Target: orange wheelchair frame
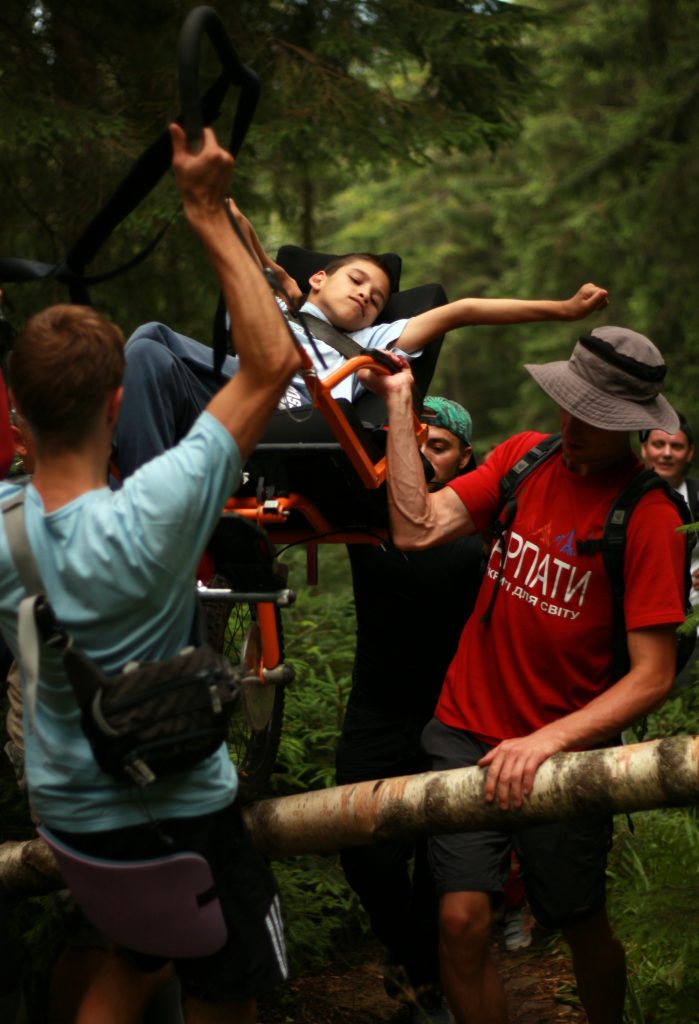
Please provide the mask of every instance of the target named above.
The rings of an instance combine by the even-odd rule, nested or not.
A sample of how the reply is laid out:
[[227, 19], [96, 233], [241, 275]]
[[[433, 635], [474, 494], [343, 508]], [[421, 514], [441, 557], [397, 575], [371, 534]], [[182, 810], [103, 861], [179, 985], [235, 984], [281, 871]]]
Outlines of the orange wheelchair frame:
[[[374, 531], [363, 536], [354, 532], [346, 534], [336, 529], [316, 504], [298, 493], [268, 499], [253, 497], [231, 497], [225, 507], [224, 514], [233, 513], [250, 520], [266, 530], [275, 541], [290, 544], [305, 542], [313, 545], [315, 537], [322, 536], [335, 543], [379, 543], [386, 535], [380, 536]], [[312, 407], [319, 410], [332, 431], [362, 485], [371, 490], [378, 489], [386, 480], [386, 460], [384, 455], [374, 461], [369, 455], [332, 394], [333, 389], [348, 377], [367, 367], [382, 375], [391, 372], [376, 362], [370, 354], [353, 357], [323, 378], [319, 378], [308, 353], [302, 349], [301, 353], [304, 363], [302, 374], [312, 398]], [[308, 524], [307, 530], [286, 528], [292, 511], [300, 513]], [[417, 444], [422, 444], [427, 429], [415, 415], [415, 428]]]
[[[250, 531], [244, 544], [256, 544], [263, 551], [267, 538], [267, 587], [276, 580], [279, 589], [266, 592], [258, 590], [246, 593], [240, 589], [240, 544], [223, 542], [216, 549], [216, 535], [206, 575], [210, 577], [208, 585], [200, 585], [200, 595], [207, 613], [210, 642], [247, 667], [241, 712], [233, 723], [231, 743], [239, 774], [242, 794], [247, 800], [264, 794], [274, 764], [281, 733], [286, 685], [293, 679], [293, 671], [283, 663], [283, 637], [279, 609], [295, 600], [292, 592], [284, 588], [285, 578], [276, 561], [275, 544], [305, 545], [307, 554], [307, 584], [317, 583], [317, 548], [319, 543], [382, 543], [387, 537], [387, 527], [345, 530], [330, 521], [319, 505], [301, 493], [290, 492], [266, 497], [264, 493], [231, 497], [224, 508], [219, 530], [224, 537], [227, 525], [239, 532], [244, 522]], [[377, 492], [386, 481], [386, 456], [371, 458], [331, 389], [361, 368], [370, 367], [381, 374], [391, 372], [368, 354], [351, 358], [324, 378], [319, 378], [308, 354], [302, 349], [304, 365], [303, 374], [313, 405], [331, 430], [347, 462], [346, 471], [355, 475], [363, 488]], [[420, 443], [427, 429], [415, 415], [416, 439]], [[231, 565], [218, 576], [220, 564], [231, 558]], [[231, 555], [231, 548], [237, 548], [238, 555]]]

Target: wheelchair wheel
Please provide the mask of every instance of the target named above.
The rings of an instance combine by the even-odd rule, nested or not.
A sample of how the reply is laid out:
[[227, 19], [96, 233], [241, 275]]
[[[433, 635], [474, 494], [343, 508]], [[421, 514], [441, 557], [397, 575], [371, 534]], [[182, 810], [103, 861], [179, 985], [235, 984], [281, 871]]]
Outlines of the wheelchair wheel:
[[[245, 801], [259, 798], [268, 791], [270, 777], [274, 769], [281, 736], [285, 695], [285, 685], [262, 681], [262, 643], [257, 608], [254, 604], [204, 600], [203, 604], [209, 643], [228, 657], [234, 665], [244, 665], [248, 677], [231, 719], [229, 730], [229, 750], [239, 775], [241, 796]], [[225, 577], [216, 574], [208, 583], [211, 588], [231, 588], [231, 582]], [[275, 607], [275, 620], [280, 653], [283, 659], [283, 635], [279, 609]]]

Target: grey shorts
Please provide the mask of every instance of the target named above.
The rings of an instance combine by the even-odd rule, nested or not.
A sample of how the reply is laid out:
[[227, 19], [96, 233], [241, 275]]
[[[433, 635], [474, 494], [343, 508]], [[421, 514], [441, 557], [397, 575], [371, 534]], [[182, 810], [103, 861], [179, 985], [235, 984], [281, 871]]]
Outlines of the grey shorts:
[[[512, 848], [517, 853], [531, 910], [537, 920], [546, 927], [561, 928], [596, 914], [605, 905], [606, 862], [612, 839], [613, 819], [610, 815], [591, 814], [562, 822], [532, 826], [514, 831], [483, 831], [434, 836], [429, 841], [430, 864], [438, 892], [484, 892], [492, 895], [495, 903], [500, 902], [509, 871]], [[473, 766], [491, 747], [467, 732], [451, 728], [433, 718], [424, 729], [422, 739], [424, 750], [431, 756], [433, 770]]]

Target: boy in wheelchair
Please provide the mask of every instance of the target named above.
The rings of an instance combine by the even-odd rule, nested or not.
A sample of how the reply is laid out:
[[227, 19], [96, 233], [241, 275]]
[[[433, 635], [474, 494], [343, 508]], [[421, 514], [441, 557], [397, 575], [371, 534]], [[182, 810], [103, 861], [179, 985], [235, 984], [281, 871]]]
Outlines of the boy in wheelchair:
[[[230, 203], [230, 208], [258, 263], [275, 274], [283, 307], [289, 312], [289, 326], [309, 355], [317, 376], [324, 377], [345, 361], [325, 332], [326, 325], [345, 335], [369, 352], [388, 351], [414, 360], [451, 330], [472, 325], [523, 323], [550, 320], [578, 320], [607, 305], [607, 291], [593, 284], [585, 284], [568, 300], [537, 300], [466, 298], [449, 302], [439, 286], [399, 293], [397, 289], [401, 260], [393, 253], [379, 257], [359, 252], [336, 258], [283, 246], [276, 263], [267, 255], [248, 220]], [[122, 478], [181, 439], [223, 381], [212, 369], [211, 349], [157, 322], [140, 326], [127, 342], [123, 406], [115, 437], [115, 460]], [[280, 404], [289, 409], [307, 406], [312, 402], [307, 377], [297, 372]], [[332, 391], [333, 397], [356, 401], [364, 391], [365, 370], [341, 381]], [[237, 372], [237, 358], [228, 355], [221, 369], [224, 380]], [[300, 302], [300, 312], [311, 317], [310, 339], [292, 307]], [[417, 305], [410, 310], [411, 292]]]

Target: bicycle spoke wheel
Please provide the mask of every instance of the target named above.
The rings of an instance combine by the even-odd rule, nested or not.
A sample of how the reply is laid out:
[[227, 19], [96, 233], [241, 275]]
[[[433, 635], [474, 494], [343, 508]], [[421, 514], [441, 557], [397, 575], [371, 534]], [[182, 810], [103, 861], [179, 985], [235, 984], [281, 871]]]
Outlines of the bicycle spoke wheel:
[[[260, 630], [258, 625], [255, 605], [246, 603], [236, 604], [223, 601], [208, 601], [204, 598], [203, 603], [209, 643], [228, 657], [234, 665], [244, 666], [248, 678], [243, 685], [243, 691], [232, 716], [229, 728], [229, 749], [239, 775], [241, 797], [248, 800], [260, 797], [268, 790], [270, 777], [275, 765], [281, 734], [285, 696], [284, 686], [263, 682], [261, 675], [262, 664]], [[231, 583], [227, 578], [217, 575], [208, 582], [210, 588], [231, 588]], [[280, 648], [283, 656], [283, 636], [280, 612], [275, 608], [275, 616]]]

